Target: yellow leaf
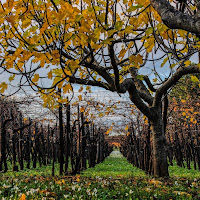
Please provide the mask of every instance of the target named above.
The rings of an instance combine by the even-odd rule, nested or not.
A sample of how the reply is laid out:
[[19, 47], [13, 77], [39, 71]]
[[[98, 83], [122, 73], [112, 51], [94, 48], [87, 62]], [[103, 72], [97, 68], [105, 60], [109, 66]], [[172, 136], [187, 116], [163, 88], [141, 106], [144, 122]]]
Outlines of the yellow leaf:
[[100, 112], [99, 117], [102, 117], [103, 115], [103, 113], [101, 113]]
[[92, 87], [88, 86], [87, 85], [86, 90], [90, 90], [91, 88]]
[[155, 180], [156, 179], [153, 179], [149, 181], [151, 183], [155, 185], [162, 185], [163, 183], [163, 182]]
[[47, 75], [48, 75], [48, 79], [52, 79], [53, 75], [52, 77], [52, 71], [49, 71]]
[[80, 179], [78, 178], [75, 180], [78, 182], [80, 182]]
[[9, 77], [9, 81], [12, 82], [14, 80], [15, 76], [15, 75], [16, 74], [12, 75]]
[[154, 38], [151, 38], [147, 39], [147, 40], [144, 45], [147, 50], [147, 51], [149, 54], [152, 50], [154, 46]]
[[136, 57], [135, 55], [131, 55], [129, 58], [129, 62], [132, 63], [135, 61]]
[[176, 63], [172, 64], [170, 66], [171, 69], [175, 67], [176, 65]]
[[59, 51], [57, 50], [53, 50], [51, 53], [51, 55], [55, 57], [55, 58], [59, 58], [60, 56]]
[[187, 32], [183, 30], [180, 29], [177, 31], [179, 35], [183, 38], [187, 35]]
[[184, 112], [181, 114], [184, 116], [186, 116], [186, 113]]
[[11, 23], [12, 26], [16, 25], [15, 24], [15, 16], [11, 15], [9, 17], [5, 17], [6, 20]]
[[139, 53], [135, 58], [135, 67], [139, 67], [140, 66], [138, 65], [143, 63], [142, 57], [143, 58]]
[[0, 89], [1, 87], [0, 92], [3, 93], [4, 93], [5, 90], [7, 90], [8, 86], [6, 82], [2, 82], [0, 85]]
[[163, 67], [168, 60], [168, 57], [166, 57], [163, 61], [160, 67]]
[[125, 129], [125, 131], [127, 131], [129, 127], [128, 128], [128, 124]]
[[82, 102], [82, 95], [80, 95], [78, 97], [80, 102], [81, 100]]
[[199, 79], [195, 76], [191, 76], [191, 80], [194, 82], [199, 82]]
[[159, 79], [155, 78], [154, 77], [153, 82], [157, 82], [157, 80]]
[[26, 200], [26, 195], [24, 194], [22, 194], [21, 198], [18, 200]]
[[184, 63], [186, 67], [191, 64], [191, 61], [188, 60], [184, 62]]
[[79, 92], [81, 92], [83, 89], [82, 85], [78, 91]]
[[123, 58], [126, 52], [126, 49], [122, 49], [120, 52], [118, 57], [121, 58]]
[[109, 134], [110, 131], [112, 131], [112, 127], [108, 129], [106, 133], [107, 134]]
[[34, 81], [34, 83], [38, 81], [39, 79], [39, 74], [35, 74], [32, 80], [33, 83]]
[[72, 88], [70, 84], [65, 84], [63, 87], [63, 93], [68, 93], [66, 92], [72, 91]]
[[84, 112], [84, 108], [82, 106], [80, 109], [80, 112]]

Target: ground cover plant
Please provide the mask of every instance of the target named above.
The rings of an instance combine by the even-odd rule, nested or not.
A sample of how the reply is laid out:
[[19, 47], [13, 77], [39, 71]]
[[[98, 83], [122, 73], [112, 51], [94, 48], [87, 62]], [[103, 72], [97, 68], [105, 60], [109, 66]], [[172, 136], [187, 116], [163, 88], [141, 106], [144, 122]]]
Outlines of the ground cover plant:
[[[164, 178], [156, 179], [146, 174], [141, 170], [132, 166], [118, 151], [114, 151], [110, 156], [106, 158], [104, 162], [93, 168], [88, 169], [82, 172], [81, 174], [72, 176], [56, 176], [52, 178], [49, 166], [49, 172], [47, 166], [46, 173], [43, 168], [32, 169], [21, 172], [13, 172], [9, 171], [6, 173], [0, 175], [0, 199], [65, 199], [145, 199], [196, 199], [200, 198], [200, 172], [198, 171], [181, 168], [175, 165], [169, 167], [170, 179], [162, 179]], [[56, 165], [54, 173], [59, 174], [59, 165]]]

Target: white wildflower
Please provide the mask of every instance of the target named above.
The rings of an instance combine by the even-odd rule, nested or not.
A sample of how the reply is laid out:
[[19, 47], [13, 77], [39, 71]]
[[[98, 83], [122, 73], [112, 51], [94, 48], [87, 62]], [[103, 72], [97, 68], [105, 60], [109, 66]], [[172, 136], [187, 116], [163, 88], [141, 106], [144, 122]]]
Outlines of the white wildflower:
[[65, 197], [66, 199], [70, 196], [68, 195], [64, 195], [64, 199]]
[[97, 193], [98, 191], [95, 187], [93, 191], [95, 193]]
[[72, 186], [72, 190], [75, 190], [76, 188], [76, 186]]

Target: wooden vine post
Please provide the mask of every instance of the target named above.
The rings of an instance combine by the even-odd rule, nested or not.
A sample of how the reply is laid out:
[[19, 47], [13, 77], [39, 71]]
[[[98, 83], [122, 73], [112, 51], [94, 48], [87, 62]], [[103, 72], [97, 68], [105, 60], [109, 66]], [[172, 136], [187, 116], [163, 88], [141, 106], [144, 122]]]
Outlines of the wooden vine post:
[[[66, 141], [65, 139], [66, 143], [66, 151], [65, 158], [66, 156], [65, 161], [65, 173], [67, 173], [68, 169], [69, 160], [70, 152], [70, 137], [69, 139], [71, 131], [70, 126], [70, 104], [71, 103], [67, 102], [66, 109]], [[68, 102], [68, 99], [67, 100]]]
[[[63, 117], [62, 108], [62, 104], [63, 103], [59, 102], [59, 157], [60, 167], [59, 174], [61, 175], [63, 174], [64, 158], [64, 144], [63, 129]], [[58, 92], [59, 96], [59, 97], [61, 101], [61, 90], [60, 88]]]

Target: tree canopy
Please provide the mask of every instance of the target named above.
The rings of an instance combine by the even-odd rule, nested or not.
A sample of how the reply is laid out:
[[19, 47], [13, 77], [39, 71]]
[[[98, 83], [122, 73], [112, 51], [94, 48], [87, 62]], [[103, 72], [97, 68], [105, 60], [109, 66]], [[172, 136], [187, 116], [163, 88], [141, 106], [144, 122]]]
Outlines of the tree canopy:
[[[167, 61], [171, 69], [183, 64], [190, 65], [189, 57], [197, 51], [194, 47], [198, 47], [198, 38], [193, 35], [182, 30], [172, 30], [165, 26], [157, 12], [152, 8], [150, 2], [158, 10], [155, 2], [143, 1], [132, 1], [124, 0], [123, 2], [111, 1], [70, 1], [60, 0], [55, 1], [51, 0], [47, 1], [18, 1], [10, 0], [1, 4], [1, 56], [2, 60], [1, 65], [3, 70], [11, 74], [9, 81], [12, 82], [18, 75], [20, 82], [19, 86], [28, 85], [40, 91], [45, 101], [49, 103], [52, 99], [44, 94], [46, 93], [53, 95], [56, 87], [63, 88], [63, 92], [66, 93], [73, 90], [71, 83], [74, 83], [101, 87], [108, 90], [123, 93], [127, 92], [129, 87], [136, 87], [135, 93], [137, 106], [142, 105], [143, 100], [151, 104], [153, 100], [148, 90], [149, 89], [154, 92], [153, 86], [148, 77], [138, 73], [138, 70], [147, 64], [149, 64], [148, 60], [154, 61], [153, 54], [163, 60], [160, 66], [154, 63], [149, 63], [154, 66], [155, 82], [165, 82], [167, 81], [158, 76], [157, 69], [164, 66]], [[8, 87], [8, 83], [4, 81], [0, 84], [2, 93]], [[192, 66], [188, 66], [187, 73], [190, 71], [198, 71], [198, 67]], [[44, 84], [47, 78], [52, 80], [51, 85]], [[161, 93], [169, 88], [173, 83], [169, 83], [166, 89], [160, 89]], [[143, 78], [148, 88], [141, 82]], [[148, 109], [142, 109], [148, 115]], [[131, 77], [136, 80], [132, 83]], [[153, 55], [151, 60], [149, 54]], [[183, 75], [181, 71], [178, 76]], [[156, 95], [159, 97], [163, 95]]]
[[[57, 90], [62, 88], [63, 94], [73, 90], [72, 84], [87, 85], [87, 89], [91, 90], [90, 86], [97, 86], [121, 94], [128, 92], [131, 100], [137, 107], [152, 123], [154, 135], [155, 147], [154, 157], [155, 163], [155, 174], [159, 176], [167, 176], [166, 161], [165, 151], [161, 144], [164, 140], [163, 123], [165, 124], [168, 91], [182, 76], [191, 73], [200, 73], [199, 63], [191, 63], [190, 57], [198, 52], [200, 43], [198, 35], [199, 33], [198, 2], [181, 4], [177, 2], [162, 0], [125, 0], [121, 1], [111, 0], [102, 1], [74, 0], [40, 0], [36, 1], [26, 0], [8, 0], [1, 3], [0, 14], [1, 73], [6, 72], [11, 74], [8, 81], [11, 83], [19, 75], [19, 89], [27, 85], [40, 92], [45, 104], [54, 105], [54, 99], [60, 96]], [[8, 88], [8, 82], [2, 81], [0, 85], [0, 90], [2, 94]], [[160, 67], [166, 67], [166, 74], [162, 77], [159, 71]], [[142, 69], [150, 65], [150, 72], [143, 74]], [[63, 103], [68, 101], [62, 97], [59, 102]], [[162, 107], [164, 103], [164, 111]]]

